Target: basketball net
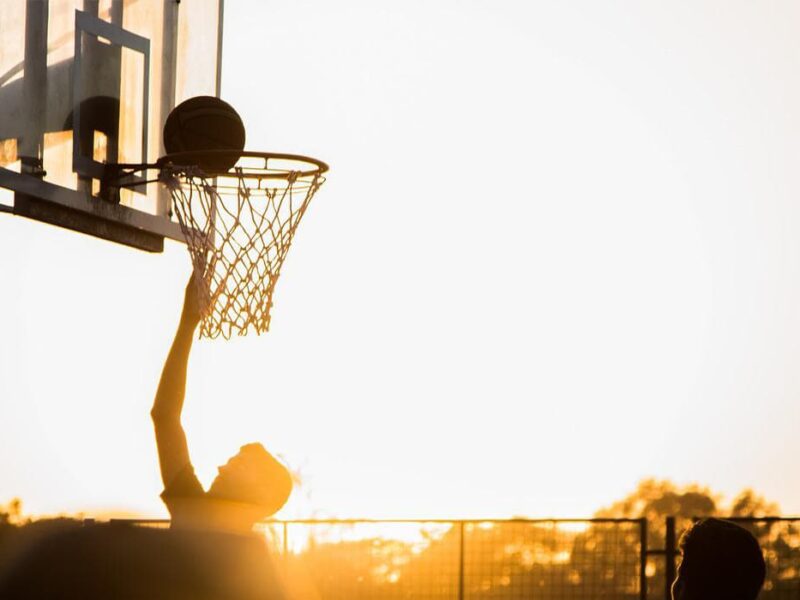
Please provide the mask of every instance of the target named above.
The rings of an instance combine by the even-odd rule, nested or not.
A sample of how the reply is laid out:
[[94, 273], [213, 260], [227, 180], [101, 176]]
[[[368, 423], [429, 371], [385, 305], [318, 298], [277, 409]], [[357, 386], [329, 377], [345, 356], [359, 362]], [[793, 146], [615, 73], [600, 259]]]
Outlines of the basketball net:
[[253, 179], [238, 167], [226, 175], [215, 179], [208, 178], [200, 168], [168, 165], [161, 170], [161, 178], [171, 193], [173, 206], [189, 250], [203, 310], [200, 326], [200, 337], [229, 339], [232, 335], [245, 335], [252, 327], [258, 335], [269, 330], [273, 292], [296, 229], [315, 193], [325, 180], [320, 173], [289, 172], [277, 179]]

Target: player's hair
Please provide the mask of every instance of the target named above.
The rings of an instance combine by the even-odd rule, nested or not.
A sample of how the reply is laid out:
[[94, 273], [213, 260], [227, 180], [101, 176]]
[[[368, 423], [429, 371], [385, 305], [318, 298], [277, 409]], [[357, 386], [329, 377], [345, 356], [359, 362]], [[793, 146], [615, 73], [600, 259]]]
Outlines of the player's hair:
[[230, 486], [225, 486], [225, 491], [215, 491], [214, 495], [231, 500], [248, 503], [260, 507], [263, 511], [265, 516], [270, 516], [279, 510], [289, 498], [293, 485], [291, 476], [287, 468], [270, 454], [260, 443], [251, 443], [241, 447], [238, 456], [244, 459], [250, 475], [246, 485]]
[[683, 592], [682, 597], [686, 599], [721, 600], [755, 600], [764, 582], [766, 570], [763, 555], [757, 540], [750, 532], [732, 522], [708, 517], [697, 522], [685, 532], [680, 541], [680, 547], [683, 557], [680, 567], [679, 577], [682, 581]]

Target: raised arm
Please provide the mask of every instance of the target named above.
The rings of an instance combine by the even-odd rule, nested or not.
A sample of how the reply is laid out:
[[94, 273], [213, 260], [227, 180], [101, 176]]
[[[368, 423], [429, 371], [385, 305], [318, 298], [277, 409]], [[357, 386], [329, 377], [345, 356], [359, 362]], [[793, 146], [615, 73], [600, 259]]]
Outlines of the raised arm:
[[151, 414], [154, 425], [162, 479], [166, 487], [190, 461], [186, 436], [181, 423], [181, 415], [185, 394], [187, 366], [195, 329], [200, 319], [199, 305], [195, 282], [192, 277], [187, 285], [183, 310], [177, 332], [165, 363], [163, 369]]

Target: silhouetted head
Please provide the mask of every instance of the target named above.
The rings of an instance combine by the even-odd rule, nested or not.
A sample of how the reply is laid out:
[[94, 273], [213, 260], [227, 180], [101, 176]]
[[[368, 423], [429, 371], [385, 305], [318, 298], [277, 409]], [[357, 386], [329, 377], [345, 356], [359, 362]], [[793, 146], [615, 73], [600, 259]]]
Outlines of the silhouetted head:
[[751, 533], [730, 521], [709, 518], [698, 521], [683, 534], [680, 544], [683, 558], [678, 571], [678, 575], [672, 587], [672, 600], [755, 600], [765, 580], [765, 562], [757, 540]]
[[241, 447], [240, 451], [223, 466], [218, 468], [218, 473], [209, 490], [209, 496], [248, 504], [256, 507], [256, 518], [266, 518], [277, 512], [286, 503], [292, 488], [292, 479], [286, 467], [278, 461], [258, 443], [252, 443]]

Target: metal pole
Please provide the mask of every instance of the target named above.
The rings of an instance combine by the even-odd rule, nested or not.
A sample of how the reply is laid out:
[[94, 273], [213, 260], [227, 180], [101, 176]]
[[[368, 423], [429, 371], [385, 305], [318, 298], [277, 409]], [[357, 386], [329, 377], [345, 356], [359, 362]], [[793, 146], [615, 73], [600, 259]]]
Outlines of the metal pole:
[[18, 155], [21, 163], [21, 173], [40, 177], [44, 175], [42, 160], [45, 125], [47, 90], [47, 46], [49, 1], [45, 0], [27, 0], [25, 18], [24, 75], [22, 86], [25, 108], [23, 113], [25, 121], [24, 133], [19, 141]]
[[283, 526], [283, 553], [285, 559], [288, 554], [288, 523], [284, 521]]
[[464, 533], [465, 525], [462, 520], [459, 524], [459, 562], [458, 585], [458, 600], [464, 600]]
[[[167, 117], [171, 110], [175, 107], [176, 101], [178, 46], [180, 7], [178, 2], [165, 2], [162, 27], [161, 68], [162, 72], [160, 90], [155, 93], [159, 99], [159, 110], [152, 112], [149, 116], [153, 123], [144, 123], [155, 134], [155, 139], [158, 140], [157, 156], [163, 156], [166, 152], [163, 143], [162, 130]], [[171, 197], [166, 186], [157, 186], [156, 214], [162, 216], [171, 216]], [[142, 159], [146, 161], [153, 157], [147, 149], [148, 155]]]
[[665, 546], [665, 600], [671, 600], [671, 587], [676, 575], [676, 570], [675, 559], [676, 555], [675, 522], [675, 516], [666, 517]]
[[223, 29], [224, 23], [224, 0], [219, 0], [217, 30], [217, 55], [216, 76], [215, 95], [219, 98], [221, 94], [222, 72], [223, 37], [224, 33]]
[[647, 529], [647, 520], [643, 517], [640, 521], [640, 571], [639, 575], [640, 595], [640, 600], [646, 600], [647, 596], [647, 575], [646, 571], [647, 565], [648, 540]]

